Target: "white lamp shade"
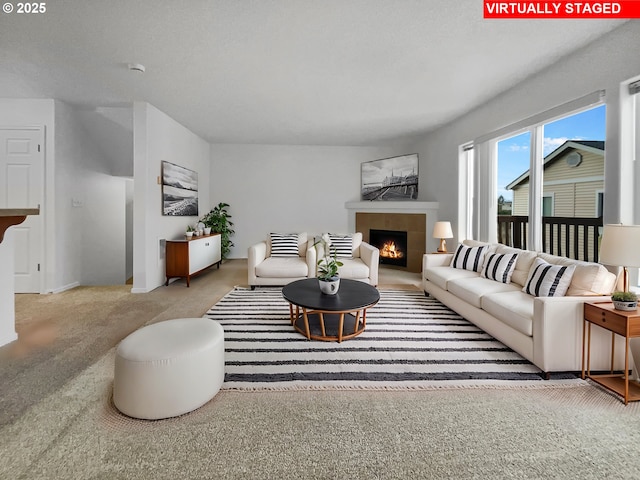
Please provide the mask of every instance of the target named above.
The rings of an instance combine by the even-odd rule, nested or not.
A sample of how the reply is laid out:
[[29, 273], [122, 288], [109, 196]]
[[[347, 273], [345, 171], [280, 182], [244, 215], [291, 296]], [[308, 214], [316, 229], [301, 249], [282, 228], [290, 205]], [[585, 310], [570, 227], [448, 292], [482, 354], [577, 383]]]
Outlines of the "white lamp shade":
[[601, 241], [599, 262], [603, 264], [614, 266], [633, 267], [640, 267], [640, 226], [634, 225], [606, 224], [604, 227]]
[[433, 233], [433, 238], [453, 238], [453, 234], [450, 222], [446, 221], [439, 221], [435, 223]]

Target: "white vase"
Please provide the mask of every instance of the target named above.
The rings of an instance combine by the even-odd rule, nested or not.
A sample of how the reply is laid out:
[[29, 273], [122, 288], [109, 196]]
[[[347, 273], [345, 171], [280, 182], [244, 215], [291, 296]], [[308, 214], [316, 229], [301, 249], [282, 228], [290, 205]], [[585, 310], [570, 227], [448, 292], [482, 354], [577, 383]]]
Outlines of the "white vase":
[[614, 307], [616, 310], [627, 311], [633, 311], [637, 310], [637, 301], [619, 301], [613, 300]]
[[194, 232], [190, 231], [186, 232], [185, 233], [185, 234], [187, 238], [191, 238], [193, 236]]
[[211, 227], [205, 227], [204, 230], [204, 234], [207, 235], [211, 234]]
[[319, 283], [320, 289], [323, 294], [331, 295], [335, 295], [338, 291], [340, 283], [340, 278], [338, 275], [327, 280], [319, 279]]

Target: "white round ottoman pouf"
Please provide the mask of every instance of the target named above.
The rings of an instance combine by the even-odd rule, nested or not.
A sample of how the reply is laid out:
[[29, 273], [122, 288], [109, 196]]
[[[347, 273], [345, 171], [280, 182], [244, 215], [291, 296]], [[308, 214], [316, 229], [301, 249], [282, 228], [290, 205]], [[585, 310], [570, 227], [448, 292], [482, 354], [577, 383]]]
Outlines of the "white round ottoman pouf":
[[196, 409], [208, 402], [219, 391], [224, 379], [224, 330], [218, 322], [205, 318], [185, 318], [165, 321], [143, 327], [127, 336], [118, 346], [116, 352], [113, 393], [114, 405], [123, 413], [134, 418], [147, 419], [162, 419], [181, 415]]

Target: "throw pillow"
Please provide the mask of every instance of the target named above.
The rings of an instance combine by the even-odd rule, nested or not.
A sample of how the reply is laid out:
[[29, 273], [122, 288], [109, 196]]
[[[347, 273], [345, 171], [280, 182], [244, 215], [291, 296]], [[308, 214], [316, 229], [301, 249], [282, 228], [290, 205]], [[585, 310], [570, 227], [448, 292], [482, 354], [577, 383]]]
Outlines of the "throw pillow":
[[280, 257], [299, 257], [298, 240], [298, 234], [290, 234], [270, 233], [271, 247], [271, 256]]
[[329, 234], [331, 245], [330, 249], [333, 252], [334, 247], [336, 252], [336, 256], [340, 258], [353, 258], [353, 240], [351, 235], [343, 236], [341, 235]]
[[459, 244], [454, 255], [450, 266], [454, 268], [463, 269], [479, 272], [483, 265], [484, 258], [488, 249], [488, 246], [469, 247], [461, 244]]
[[506, 284], [510, 283], [512, 275], [515, 269], [518, 254], [501, 254], [493, 253], [488, 255], [483, 267], [481, 275], [486, 278]]
[[537, 257], [532, 266], [524, 286], [522, 290], [526, 293], [538, 297], [555, 297], [564, 296], [568, 289], [575, 270], [575, 265], [568, 266], [564, 265], [552, 265]]

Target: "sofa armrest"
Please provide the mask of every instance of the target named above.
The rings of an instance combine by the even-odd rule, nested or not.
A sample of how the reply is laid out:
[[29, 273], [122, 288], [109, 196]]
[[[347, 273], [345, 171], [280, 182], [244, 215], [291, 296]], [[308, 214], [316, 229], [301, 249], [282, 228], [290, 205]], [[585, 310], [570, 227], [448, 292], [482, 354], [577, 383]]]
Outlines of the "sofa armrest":
[[423, 256], [422, 271], [424, 272], [427, 268], [432, 267], [449, 266], [453, 258], [453, 253], [448, 254], [424, 254]]
[[314, 245], [313, 241], [309, 241], [307, 246], [306, 255], [306, 261], [308, 269], [308, 278], [315, 278], [317, 275], [317, 249]]
[[369, 269], [369, 276], [370, 284], [374, 286], [378, 286], [378, 276], [379, 254], [379, 249], [363, 241], [360, 245], [360, 257], [362, 261], [366, 264]]
[[257, 277], [255, 274], [255, 270], [256, 266], [263, 262], [266, 258], [267, 246], [266, 242], [261, 242], [252, 246], [248, 250], [248, 281], [249, 285], [254, 285]]
[[584, 302], [610, 301], [610, 296], [565, 296], [563, 297], [535, 297], [534, 302], [533, 329], [534, 347], [534, 363], [545, 372], [567, 370], [566, 366], [570, 366], [570, 370], [581, 370], [582, 346], [584, 314]]

